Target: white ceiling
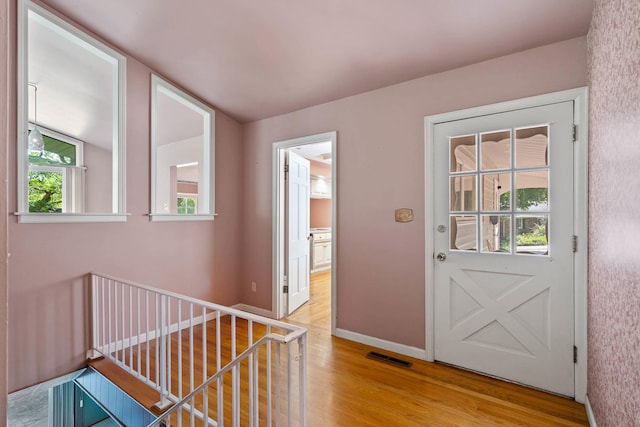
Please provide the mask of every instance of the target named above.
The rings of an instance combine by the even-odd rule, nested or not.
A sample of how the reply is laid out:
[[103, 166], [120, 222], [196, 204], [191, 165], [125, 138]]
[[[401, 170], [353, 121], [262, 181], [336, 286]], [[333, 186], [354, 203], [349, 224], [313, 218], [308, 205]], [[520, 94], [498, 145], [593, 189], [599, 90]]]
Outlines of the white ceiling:
[[29, 15], [28, 74], [28, 81], [37, 87], [37, 106], [35, 100], [35, 89], [29, 86], [29, 121], [34, 122], [37, 107], [37, 123], [41, 126], [98, 146], [110, 151], [113, 142], [112, 73], [112, 65], [103, 58], [86, 49], [84, 42], [68, 33], [31, 11]]
[[135, 0], [84, 1], [80, 0], [42, 0], [47, 4], [137, 58], [178, 85], [243, 122], [265, 118], [484, 60], [587, 34], [594, 0], [270, 0], [266, 1], [246, 0]]
[[322, 142], [297, 146], [291, 149], [297, 154], [307, 159], [327, 164], [331, 164], [332, 160], [332, 155], [331, 140], [326, 142]]
[[180, 141], [203, 135], [204, 125], [204, 120], [203, 116], [192, 109], [177, 101], [159, 90], [156, 96], [156, 103], [157, 127], [156, 131], [157, 139], [157, 145], [159, 146], [174, 142]]

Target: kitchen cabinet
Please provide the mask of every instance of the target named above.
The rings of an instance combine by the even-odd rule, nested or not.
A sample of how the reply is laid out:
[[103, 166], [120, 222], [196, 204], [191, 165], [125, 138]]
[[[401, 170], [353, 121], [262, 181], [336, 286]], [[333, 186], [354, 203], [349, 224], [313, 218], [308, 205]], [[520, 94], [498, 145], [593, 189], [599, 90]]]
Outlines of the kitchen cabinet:
[[329, 268], [331, 267], [332, 255], [332, 251], [331, 232], [322, 231], [324, 232], [312, 232], [313, 236], [311, 243], [312, 260], [311, 267], [311, 271], [318, 271]]
[[316, 176], [310, 176], [310, 197], [320, 199], [331, 199], [331, 180], [327, 178]]

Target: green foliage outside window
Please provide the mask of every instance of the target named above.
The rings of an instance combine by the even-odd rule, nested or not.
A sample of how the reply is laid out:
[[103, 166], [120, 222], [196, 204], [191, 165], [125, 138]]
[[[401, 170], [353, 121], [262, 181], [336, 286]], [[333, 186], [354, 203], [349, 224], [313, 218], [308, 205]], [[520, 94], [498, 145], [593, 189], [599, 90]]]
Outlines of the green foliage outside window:
[[[532, 206], [547, 203], [548, 199], [548, 188], [523, 188], [516, 190], [516, 206], [518, 210], [525, 211], [529, 210]], [[500, 206], [501, 210], [509, 210], [509, 201], [511, 192], [505, 192], [500, 197]]]
[[177, 204], [177, 214], [196, 214], [196, 199], [192, 197], [178, 197]]
[[62, 212], [62, 174], [57, 172], [29, 171], [29, 191], [28, 196], [29, 212]]
[[532, 224], [528, 224], [525, 229], [525, 231], [516, 235], [516, 244], [519, 246], [547, 246], [547, 221], [540, 218], [537, 219], [531, 218]]
[[28, 189], [28, 196], [29, 212], [62, 212], [63, 199], [62, 186], [62, 175], [64, 172], [64, 167], [72, 166], [76, 166], [77, 160], [77, 150], [75, 145], [52, 137], [43, 133], [44, 147], [43, 152], [29, 151], [29, 167], [43, 166], [50, 169], [46, 171], [38, 170], [30, 170], [28, 176], [29, 180]]

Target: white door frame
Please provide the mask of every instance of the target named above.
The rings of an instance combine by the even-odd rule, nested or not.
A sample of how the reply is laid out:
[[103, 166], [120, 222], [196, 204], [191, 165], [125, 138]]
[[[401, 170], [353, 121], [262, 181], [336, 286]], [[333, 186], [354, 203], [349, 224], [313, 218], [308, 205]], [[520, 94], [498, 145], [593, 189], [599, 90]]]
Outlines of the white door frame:
[[279, 319], [287, 315], [285, 311], [285, 300], [283, 292], [285, 269], [285, 250], [286, 246], [285, 235], [285, 194], [284, 171], [284, 156], [285, 150], [298, 146], [330, 141], [332, 153], [331, 169], [332, 173], [332, 210], [331, 214], [332, 234], [331, 309], [331, 330], [334, 335], [336, 324], [337, 246], [337, 154], [336, 146], [338, 132], [332, 131], [324, 133], [275, 142], [272, 148], [272, 195], [273, 217], [272, 234], [273, 246], [272, 317]]
[[425, 117], [425, 285], [426, 355], [428, 360], [433, 361], [435, 353], [434, 336], [435, 336], [434, 301], [435, 278], [434, 273], [434, 193], [434, 128], [436, 124], [480, 116], [574, 100], [574, 123], [577, 127], [574, 155], [574, 234], [578, 236], [574, 267], [574, 338], [578, 356], [575, 366], [575, 400], [584, 404], [586, 398], [587, 386], [587, 301], [588, 199], [587, 195], [588, 183], [588, 87], [574, 89], [516, 100]]

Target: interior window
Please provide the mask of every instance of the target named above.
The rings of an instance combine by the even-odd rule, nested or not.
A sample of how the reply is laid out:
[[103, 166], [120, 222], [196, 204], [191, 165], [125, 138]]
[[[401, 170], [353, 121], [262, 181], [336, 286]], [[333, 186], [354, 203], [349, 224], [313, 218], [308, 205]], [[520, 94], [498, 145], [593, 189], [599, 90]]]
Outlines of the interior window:
[[18, 14], [18, 151], [18, 222], [51, 222], [126, 221], [124, 177], [125, 163], [124, 137], [125, 57], [29, 0], [20, 0]]
[[151, 144], [152, 148], [151, 173], [152, 190], [151, 195], [151, 219], [155, 221], [212, 220], [215, 216], [214, 209], [214, 111], [203, 103], [165, 80], [153, 75], [151, 92], [152, 96]]

